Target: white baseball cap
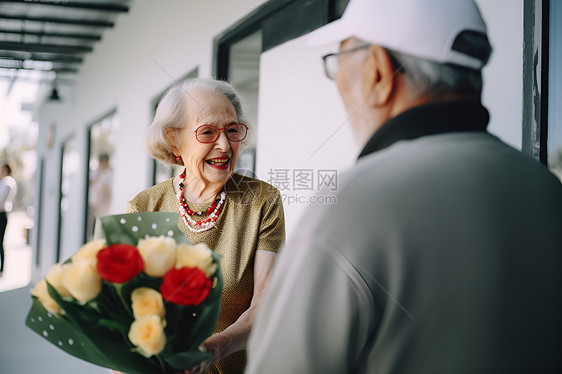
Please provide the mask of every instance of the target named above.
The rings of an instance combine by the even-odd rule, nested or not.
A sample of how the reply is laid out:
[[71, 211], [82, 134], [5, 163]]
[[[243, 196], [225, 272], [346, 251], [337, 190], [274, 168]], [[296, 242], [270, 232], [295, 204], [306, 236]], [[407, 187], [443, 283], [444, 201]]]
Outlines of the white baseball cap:
[[486, 25], [474, 0], [351, 0], [341, 18], [314, 31], [308, 37], [308, 42], [313, 45], [341, 42], [352, 37], [399, 52], [409, 55], [441, 63], [449, 63], [475, 69], [481, 69], [486, 63], [489, 56], [485, 53], [481, 56], [455, 43], [460, 34], [467, 31], [475, 35], [486, 37]]

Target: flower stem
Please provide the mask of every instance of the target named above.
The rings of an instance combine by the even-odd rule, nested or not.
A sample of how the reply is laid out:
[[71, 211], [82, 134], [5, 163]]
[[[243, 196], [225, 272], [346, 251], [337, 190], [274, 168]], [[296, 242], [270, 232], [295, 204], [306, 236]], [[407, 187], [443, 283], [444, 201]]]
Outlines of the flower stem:
[[161, 357], [159, 356], [161, 355], [155, 355], [155, 356], [157, 359], [162, 369], [162, 372], [165, 372], [165, 365]]
[[125, 309], [129, 314], [131, 317], [132, 315], [132, 313], [130, 305], [128, 305], [128, 304], [123, 297], [122, 292], [123, 284], [113, 284], [115, 290], [119, 300], [120, 300]]

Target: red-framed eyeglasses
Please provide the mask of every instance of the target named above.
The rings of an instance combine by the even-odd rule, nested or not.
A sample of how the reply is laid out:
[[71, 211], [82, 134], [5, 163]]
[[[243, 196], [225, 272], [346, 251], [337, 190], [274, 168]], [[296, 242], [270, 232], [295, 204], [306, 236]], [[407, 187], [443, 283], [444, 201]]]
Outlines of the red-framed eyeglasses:
[[202, 125], [197, 128], [194, 132], [198, 141], [202, 143], [213, 143], [218, 139], [220, 135], [220, 131], [224, 131], [227, 138], [231, 141], [235, 142], [239, 142], [245, 139], [247, 135], [248, 129], [247, 125], [240, 123], [234, 123], [236, 124], [231, 124], [223, 128], [219, 128], [213, 125]]

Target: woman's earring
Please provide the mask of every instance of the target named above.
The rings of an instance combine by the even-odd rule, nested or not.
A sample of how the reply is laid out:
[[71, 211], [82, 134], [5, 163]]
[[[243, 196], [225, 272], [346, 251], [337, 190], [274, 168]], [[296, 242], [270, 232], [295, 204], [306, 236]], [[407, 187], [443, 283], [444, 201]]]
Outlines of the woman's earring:
[[177, 161], [181, 160], [181, 155], [177, 155], [176, 158], [176, 160], [179, 160]]

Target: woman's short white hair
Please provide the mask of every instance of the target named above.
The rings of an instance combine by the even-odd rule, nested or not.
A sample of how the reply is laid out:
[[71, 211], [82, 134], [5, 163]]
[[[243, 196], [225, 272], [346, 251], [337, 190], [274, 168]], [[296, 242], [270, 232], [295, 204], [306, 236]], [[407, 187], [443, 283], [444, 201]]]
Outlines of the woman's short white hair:
[[[227, 82], [211, 78], [191, 78], [183, 81], [176, 82], [173, 86], [168, 89], [161, 99], [156, 110], [155, 117], [147, 131], [145, 141], [146, 147], [151, 156], [167, 164], [172, 164], [183, 165], [182, 160], [177, 160], [172, 150], [172, 145], [166, 134], [167, 129], [172, 128], [181, 129], [185, 124], [187, 117], [186, 102], [186, 98], [195, 92], [204, 93], [213, 93], [220, 94], [227, 98], [234, 108], [239, 122], [246, 124], [250, 129], [251, 126], [242, 107], [242, 99], [231, 85]], [[250, 136], [241, 143], [242, 148], [247, 143]]]

